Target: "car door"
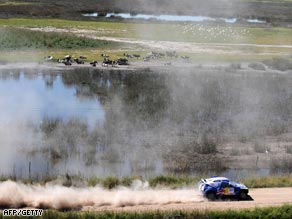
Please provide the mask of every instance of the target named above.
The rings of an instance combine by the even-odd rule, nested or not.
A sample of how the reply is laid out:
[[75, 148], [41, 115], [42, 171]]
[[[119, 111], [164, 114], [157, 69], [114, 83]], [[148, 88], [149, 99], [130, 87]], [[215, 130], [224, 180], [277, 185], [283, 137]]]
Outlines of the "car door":
[[225, 195], [229, 195], [229, 182], [223, 181], [221, 183], [221, 187], [220, 191], [221, 189], [221, 194]]
[[228, 195], [235, 195], [235, 189], [233, 185], [231, 184], [229, 184], [228, 189]]

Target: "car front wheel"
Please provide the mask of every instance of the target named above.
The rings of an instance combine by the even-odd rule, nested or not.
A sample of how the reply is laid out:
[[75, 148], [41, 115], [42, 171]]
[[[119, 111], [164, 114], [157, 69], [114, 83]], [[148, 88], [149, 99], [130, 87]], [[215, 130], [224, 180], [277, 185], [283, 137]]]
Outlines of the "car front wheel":
[[206, 196], [208, 200], [211, 200], [212, 201], [216, 199], [216, 195], [214, 191], [210, 191], [208, 192], [207, 192]]
[[242, 200], [246, 200], [248, 198], [247, 191], [242, 191], [244, 190], [240, 191], [239, 195], [239, 199]]

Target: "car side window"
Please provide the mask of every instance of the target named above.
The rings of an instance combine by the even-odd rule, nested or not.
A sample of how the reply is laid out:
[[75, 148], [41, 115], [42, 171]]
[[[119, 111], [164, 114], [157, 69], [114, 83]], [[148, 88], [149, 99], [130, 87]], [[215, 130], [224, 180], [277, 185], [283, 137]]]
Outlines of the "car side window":
[[229, 183], [227, 182], [222, 181], [221, 186], [224, 188], [229, 186]]

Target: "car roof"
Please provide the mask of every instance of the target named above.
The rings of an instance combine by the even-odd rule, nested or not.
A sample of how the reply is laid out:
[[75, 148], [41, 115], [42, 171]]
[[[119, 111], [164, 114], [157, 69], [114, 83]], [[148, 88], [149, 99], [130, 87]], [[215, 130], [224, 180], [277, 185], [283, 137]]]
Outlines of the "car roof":
[[229, 181], [227, 182], [231, 181], [227, 178], [225, 177], [211, 177], [213, 178], [209, 178], [205, 180], [213, 182], [216, 181]]

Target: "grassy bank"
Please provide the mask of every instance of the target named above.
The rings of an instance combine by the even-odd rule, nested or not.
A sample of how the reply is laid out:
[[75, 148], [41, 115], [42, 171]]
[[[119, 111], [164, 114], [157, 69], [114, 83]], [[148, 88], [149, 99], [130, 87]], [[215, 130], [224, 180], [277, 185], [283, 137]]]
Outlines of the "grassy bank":
[[288, 176], [290, 175], [286, 176], [276, 176], [258, 177], [248, 177], [241, 180], [244, 183], [249, 187], [252, 188], [261, 188], [280, 187], [292, 187], [292, 176]]
[[[177, 188], [186, 187], [196, 187], [199, 182], [201, 178], [208, 178], [209, 176], [194, 177], [185, 175], [186, 176], [172, 176], [159, 176], [146, 179], [136, 176], [119, 178], [114, 176], [103, 178], [94, 177], [86, 178], [79, 176], [70, 176], [64, 177], [64, 180], [58, 181], [63, 183], [64, 186], [72, 186], [77, 182], [78, 185], [93, 187], [93, 186], [100, 185], [107, 189], [112, 189], [121, 186], [130, 187], [134, 180], [147, 181], [152, 188], [159, 187], [169, 187], [173, 189]], [[284, 176], [276, 176], [258, 177], [254, 176], [242, 178], [239, 177], [236, 181], [240, 181], [246, 185], [250, 188], [261, 188], [284, 187], [292, 187], [292, 175], [286, 175]], [[51, 182], [57, 179], [56, 177], [48, 177], [43, 179], [35, 180], [31, 180], [27, 179], [19, 180], [27, 184], [32, 184], [37, 183], [44, 184], [48, 182]], [[0, 177], [0, 181], [15, 180], [15, 178], [2, 176]]]
[[93, 48], [101, 48], [99, 49], [105, 48], [109, 49], [114, 48], [121, 47], [121, 43], [105, 41], [103, 40], [96, 40], [88, 38], [75, 36], [75, 35], [67, 33], [59, 33], [49, 32], [33, 31], [22, 29], [6, 28], [2, 28], [0, 31], [0, 49], [13, 49], [11, 50], [19, 49], [70, 49]]
[[[87, 219], [91, 218], [100, 219], [138, 219], [136, 218], [143, 219], [182, 219], [232, 219], [236, 218], [245, 219], [291, 219], [292, 215], [292, 205], [285, 205], [280, 207], [258, 208], [250, 210], [242, 210], [236, 211], [232, 210], [222, 211], [204, 211], [206, 212], [198, 211], [185, 212], [183, 211], [173, 211], [169, 212], [165, 211], [143, 212], [87, 212], [68, 211], [70, 212], [45, 211], [42, 217], [4, 217], [9, 219], [16, 218], [21, 219], [27, 218], [34, 219], [32, 218], [53, 219]], [[1, 214], [0, 218], [4, 218]]]
[[[63, 19], [36, 19], [15, 18], [11, 19], [0, 19], [0, 47], [3, 51], [0, 55], [0, 59], [5, 61], [8, 56], [18, 61], [21, 58], [14, 54], [14, 51], [33, 49], [40, 53], [49, 50], [50, 55], [60, 58], [59, 54], [62, 53], [61, 57], [65, 54], [72, 53], [75, 48], [76, 53], [85, 52], [88, 57], [95, 59], [96, 49], [100, 54], [104, 51], [113, 57], [120, 57], [124, 52], [141, 54], [143, 57], [152, 50], [158, 50], [153, 48], [149, 48], [147, 44], [151, 47], [151, 41], [164, 41], [171, 42], [173, 46], [164, 45], [164, 50], [177, 50], [180, 55], [185, 55], [190, 56], [191, 60], [202, 61], [245, 61], [269, 59], [275, 57], [291, 57], [292, 52], [292, 48], [288, 47], [281, 47], [265, 46], [266, 44], [273, 45], [292, 45], [292, 30], [288, 28], [249, 27], [234, 25], [229, 26], [216, 24], [178, 23], [135, 23], [117, 22], [65, 20]], [[139, 41], [142, 40], [150, 40], [145, 44], [133, 44], [119, 43], [112, 41], [108, 41], [91, 39], [85, 36], [96, 37], [125, 38]], [[31, 31], [18, 28], [39, 28], [39, 31]], [[173, 44], [177, 42], [184, 43], [198, 43], [201, 45]], [[25, 51], [26, 54], [21, 57], [30, 56], [29, 51]], [[261, 46], [245, 45], [247, 44], [256, 44]], [[58, 32], [54, 32], [54, 28], [58, 28]], [[47, 32], [41, 32], [45, 27]], [[189, 45], [191, 49], [187, 49]]]
[[81, 55], [88, 57], [89, 60], [101, 60], [100, 54], [104, 51], [111, 55], [112, 58], [116, 58], [122, 56], [120, 49], [129, 47], [127, 44], [123, 43], [101, 40], [92, 39], [80, 36], [77, 36], [71, 33], [60, 33], [50, 32], [32, 31], [23, 29], [9, 28], [0, 28], [0, 47], [1, 51], [0, 58], [1, 62], [38, 62], [43, 61], [43, 57], [51, 55], [58, 59], [58, 58], [62, 59], [65, 55], [70, 54], [73, 56], [78, 57]]
[[291, 36], [292, 32], [291, 28], [282, 28], [276, 27], [272, 28], [262, 27], [248, 27], [235, 25], [231, 26], [211, 24], [183, 23], [136, 23], [116, 22], [110, 21], [106, 22], [102, 21], [85, 21], [57, 19], [39, 19], [17, 18], [10, 19], [0, 19], [0, 26], [5, 27], [14, 27], [39, 28], [50, 27], [64, 29], [72, 29], [91, 30], [96, 36], [117, 37], [127, 37], [136, 39], [153, 40], [162, 40], [182, 42], [211, 43], [243, 43], [266, 44], [273, 44], [277, 45], [282, 44], [291, 44], [292, 42]]
[[[255, 176], [240, 178], [240, 177], [235, 181], [240, 181], [246, 185], [250, 188], [259, 188], [282, 187], [292, 187], [292, 175], [286, 175], [284, 176], [273, 176], [261, 177]], [[188, 186], [194, 186], [196, 187], [201, 178], [208, 178], [208, 176], [202, 177], [194, 177], [185, 175], [187, 176], [159, 176], [147, 179], [145, 180], [149, 182], [149, 187], [167, 187], [176, 188]], [[138, 177], [127, 177], [121, 178], [113, 177], [109, 177], [101, 179], [101, 178], [92, 177], [88, 179], [88, 186], [94, 186], [100, 184], [106, 188], [113, 188], [117, 186], [130, 186], [133, 180], [137, 179], [144, 180]]]

